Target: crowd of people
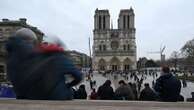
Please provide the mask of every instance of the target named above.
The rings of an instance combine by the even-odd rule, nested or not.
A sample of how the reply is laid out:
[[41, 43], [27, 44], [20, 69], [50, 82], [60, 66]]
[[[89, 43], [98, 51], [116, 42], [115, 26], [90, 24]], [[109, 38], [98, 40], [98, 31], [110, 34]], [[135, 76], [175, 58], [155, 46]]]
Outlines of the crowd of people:
[[[136, 76], [138, 75], [132, 73], [131, 75], [128, 75], [136, 81], [134, 83], [130, 82], [126, 83], [126, 81], [122, 80], [121, 79], [118, 83], [119, 85], [115, 90], [114, 92], [113, 87], [111, 87], [111, 82], [110, 80], [106, 80], [104, 84], [99, 87], [97, 91], [94, 88], [92, 91], [88, 96], [89, 96], [88, 99], [92, 99], [109, 100], [132, 100], [151, 101], [162, 101], [169, 102], [184, 101], [184, 97], [180, 94], [181, 90], [181, 81], [174, 76], [170, 71], [169, 67], [165, 66], [162, 69], [161, 76], [157, 78], [157, 75], [154, 73], [150, 73], [148, 74], [154, 77], [152, 78], [157, 80], [155, 82], [153, 79], [152, 86], [151, 88], [149, 84], [150, 83], [144, 83], [144, 88], [142, 88], [143, 82], [146, 78], [143, 74], [140, 79]], [[106, 76], [107, 73], [104, 73], [103, 76]], [[189, 99], [192, 100], [192, 99], [193, 98]], [[87, 98], [86, 96], [85, 99]]]

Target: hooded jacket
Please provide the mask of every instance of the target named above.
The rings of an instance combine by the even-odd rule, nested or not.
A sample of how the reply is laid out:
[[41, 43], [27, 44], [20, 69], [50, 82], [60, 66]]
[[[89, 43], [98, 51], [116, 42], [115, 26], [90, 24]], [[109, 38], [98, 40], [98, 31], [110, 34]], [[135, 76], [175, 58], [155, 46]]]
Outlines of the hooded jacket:
[[156, 85], [155, 83], [154, 89], [158, 94], [160, 98], [161, 101], [173, 102], [178, 101], [180, 94], [181, 88], [181, 84], [180, 80], [179, 80], [174, 76], [170, 73], [168, 74], [167, 74], [160, 76], [156, 81]]
[[98, 88], [97, 94], [99, 99], [104, 100], [110, 100], [114, 99], [114, 92], [112, 87], [111, 86], [111, 82], [110, 84], [107, 80], [105, 83]]
[[[65, 57], [64, 52], [60, 47], [54, 46], [50, 46], [42, 44], [38, 47], [36, 49], [30, 44], [18, 37], [10, 37], [6, 45], [7, 53], [8, 51], [7, 68], [7, 74], [9, 79], [12, 83], [14, 88], [14, 90], [18, 99], [25, 99], [48, 100], [63, 100], [72, 99], [72, 91], [71, 87], [77, 84], [82, 80], [82, 76], [80, 72], [73, 66], [72, 62]], [[70, 74], [74, 79], [73, 81], [69, 83], [65, 83], [66, 79], [65, 74]]]
[[158, 99], [157, 94], [156, 95], [155, 91], [153, 91], [150, 87], [146, 87], [141, 91], [139, 99], [143, 101], [154, 101]]
[[134, 100], [135, 98], [135, 97], [132, 90], [130, 86], [126, 84], [119, 86], [115, 91], [115, 95], [117, 99], [130, 100]]

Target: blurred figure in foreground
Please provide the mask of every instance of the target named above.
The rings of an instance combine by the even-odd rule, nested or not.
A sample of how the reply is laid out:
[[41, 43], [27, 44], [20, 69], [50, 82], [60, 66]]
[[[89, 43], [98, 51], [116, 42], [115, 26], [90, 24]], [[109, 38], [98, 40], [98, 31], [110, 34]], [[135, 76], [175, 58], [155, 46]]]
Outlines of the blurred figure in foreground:
[[161, 102], [162, 101], [171, 102], [175, 102], [179, 100], [180, 93], [181, 89], [181, 84], [180, 80], [179, 80], [174, 76], [170, 73], [170, 71], [169, 67], [166, 66], [162, 67], [162, 69], [161, 75], [156, 81], [156, 83], [154, 87], [155, 90], [158, 94]]
[[[14, 90], [16, 94], [17, 99], [22, 99], [45, 100], [69, 100], [73, 98], [72, 86], [76, 85], [82, 80], [82, 76], [80, 72], [76, 69], [72, 63], [64, 54], [64, 49], [56, 44], [37, 44], [37, 38], [34, 32], [26, 28], [22, 28], [15, 33], [15, 35], [10, 37], [7, 42], [6, 47], [8, 53], [7, 66], [7, 74], [10, 81], [12, 82]], [[66, 83], [65, 74], [69, 74], [73, 77], [73, 81]]]

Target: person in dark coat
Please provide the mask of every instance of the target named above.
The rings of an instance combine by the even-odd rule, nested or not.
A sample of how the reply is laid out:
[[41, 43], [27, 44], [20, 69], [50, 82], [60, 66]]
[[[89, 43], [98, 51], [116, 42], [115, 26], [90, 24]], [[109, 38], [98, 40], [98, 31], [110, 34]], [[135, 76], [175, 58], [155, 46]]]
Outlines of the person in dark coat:
[[112, 87], [111, 86], [111, 81], [110, 80], [106, 80], [104, 84], [99, 87], [97, 92], [98, 96], [99, 99], [104, 100], [110, 100], [114, 99], [114, 92]]
[[138, 96], [136, 84], [134, 82], [133, 85], [130, 81], [128, 84], [132, 89], [134, 96], [134, 100], [138, 100]]
[[87, 99], [87, 93], [85, 87], [85, 85], [81, 84], [83, 85], [80, 85], [78, 90], [76, 91], [77, 97], [75, 98], [80, 99]]
[[90, 84], [90, 88], [92, 91], [93, 87], [93, 83], [92, 79], [89, 80]]
[[174, 76], [170, 73], [170, 71], [169, 67], [165, 66], [162, 68], [162, 72], [161, 75], [156, 81], [154, 88], [156, 92], [157, 92], [160, 98], [160, 101], [173, 102], [178, 101], [180, 94], [181, 88], [181, 84], [180, 80], [179, 80]]
[[124, 80], [120, 80], [119, 83], [120, 86], [115, 90], [115, 98], [121, 100], [134, 100], [135, 98], [135, 97], [131, 88], [128, 84], [126, 84]]
[[[13, 84], [13, 88], [16, 94], [17, 99], [22, 99], [45, 100], [69, 100], [73, 98], [72, 86], [77, 85], [82, 79], [82, 75], [78, 68], [77, 70], [73, 64], [64, 54], [65, 53], [63, 49], [57, 45], [53, 44], [53, 45], [42, 44], [38, 45], [37, 42], [37, 38], [34, 32], [27, 28], [23, 28], [18, 30], [15, 35], [9, 38], [7, 42], [6, 47], [8, 53], [7, 64], [7, 72], [8, 78], [11, 82]], [[71, 75], [74, 79], [72, 81], [67, 83], [66, 80], [67, 78], [63, 75]]]
[[139, 99], [143, 101], [153, 101], [157, 100], [157, 95], [150, 87], [148, 83], [146, 83], [144, 84], [145, 88], [141, 91], [140, 96], [140, 98]]
[[76, 99], [77, 97], [77, 92], [75, 88], [72, 88], [73, 95], [73, 99]]
[[193, 97], [190, 98], [185, 99], [189, 102], [194, 102], [194, 92], [191, 92], [191, 96]]
[[184, 98], [180, 93], [178, 100], [178, 101], [183, 102], [184, 102]]
[[97, 93], [95, 88], [93, 88], [91, 93], [90, 96], [91, 101], [92, 100], [96, 100], [97, 98]]

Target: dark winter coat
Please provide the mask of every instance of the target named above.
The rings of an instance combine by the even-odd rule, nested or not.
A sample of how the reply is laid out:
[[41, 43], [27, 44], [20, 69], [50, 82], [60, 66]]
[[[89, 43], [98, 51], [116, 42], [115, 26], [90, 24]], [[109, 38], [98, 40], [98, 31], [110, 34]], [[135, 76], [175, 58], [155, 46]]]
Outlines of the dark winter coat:
[[98, 96], [99, 99], [104, 100], [110, 100], [114, 99], [114, 92], [112, 87], [111, 86], [103, 85], [101, 86], [100, 86], [97, 92]]
[[149, 87], [144, 88], [142, 91], [141, 91], [139, 99], [143, 101], [154, 101], [158, 99], [156, 98], [158, 98], [156, 93]]
[[116, 99], [129, 100], [134, 100], [135, 98], [135, 97], [131, 88], [129, 85], [122, 85], [116, 89], [115, 92], [115, 97]]
[[96, 92], [92, 92], [90, 96], [91, 101], [92, 100], [96, 100], [97, 98], [97, 93]]
[[161, 101], [169, 101], [171, 102], [178, 101], [181, 89], [181, 84], [180, 80], [179, 80], [174, 76], [171, 74], [165, 74], [167, 75], [160, 76], [156, 81], [156, 83], [154, 87], [155, 91], [157, 92], [159, 96]]
[[[7, 67], [7, 72], [9, 80], [13, 83], [14, 90], [18, 99], [25, 99], [48, 100], [65, 100], [72, 99], [72, 91], [71, 87], [77, 84], [82, 80], [82, 76], [80, 72], [74, 67], [71, 61], [67, 59], [64, 55], [64, 52], [59, 48], [54, 48], [57, 46], [51, 46], [52, 48], [51, 49], [45, 48], [44, 50], [44, 46], [36, 50], [34, 48], [32, 45], [23, 40], [18, 37], [10, 37], [10, 38], [7, 43], [6, 46], [8, 52]], [[73, 76], [74, 80], [73, 81], [69, 83], [65, 83], [66, 79], [65, 74], [69, 74]]]
[[79, 88], [76, 92], [76, 99], [87, 99], [87, 94], [86, 90], [81, 88], [80, 90]]

